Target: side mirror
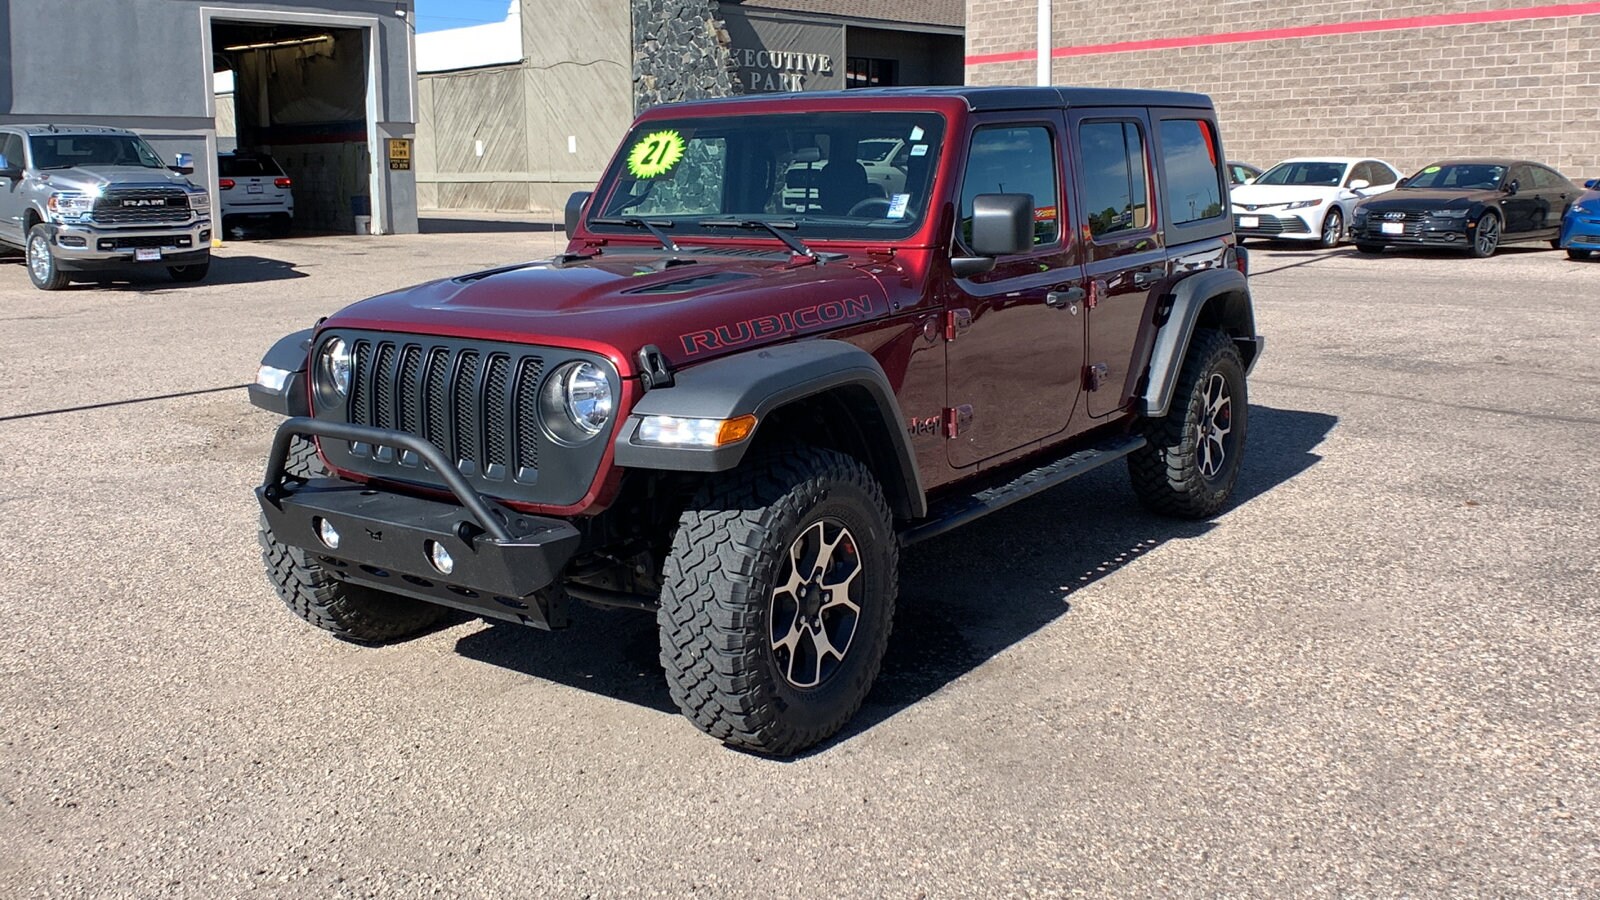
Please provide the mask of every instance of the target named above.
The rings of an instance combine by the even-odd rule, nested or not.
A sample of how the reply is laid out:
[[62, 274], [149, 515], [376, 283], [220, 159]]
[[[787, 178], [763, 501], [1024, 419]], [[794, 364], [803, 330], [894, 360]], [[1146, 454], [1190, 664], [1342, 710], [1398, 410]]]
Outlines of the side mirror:
[[974, 197], [970, 242], [976, 257], [959, 257], [952, 260], [952, 270], [959, 277], [969, 277], [987, 272], [994, 268], [996, 258], [1024, 252], [1032, 247], [1034, 226], [1034, 200], [1032, 194], [981, 194]]
[[565, 209], [565, 234], [569, 240], [573, 239], [578, 229], [581, 220], [583, 209], [593, 192], [575, 192], [569, 197]]
[[1348, 186], [1351, 191], [1357, 191], [1365, 189], [1371, 186], [1369, 181], [1365, 179], [1353, 179]]
[[1410, 179], [1409, 177], [1403, 177], [1397, 180], [1395, 187], [1400, 188], [1405, 187], [1409, 183]]
[[12, 162], [4, 155], [0, 153], [0, 178], [4, 178], [16, 180], [20, 178], [22, 174], [20, 167]]
[[1584, 188], [1591, 190], [1600, 190], [1600, 179], [1591, 179], [1584, 182]]
[[188, 153], [178, 153], [175, 158], [174, 165], [170, 167], [172, 171], [185, 175], [189, 175], [193, 174], [195, 170], [193, 156]]
[[1249, 176], [1244, 179], [1242, 183], [1246, 185], [1254, 184], [1257, 180], [1255, 176]]
[[1509, 195], [1516, 195], [1520, 189], [1520, 184], [1516, 179], [1512, 179], [1504, 186], [1504, 192]]

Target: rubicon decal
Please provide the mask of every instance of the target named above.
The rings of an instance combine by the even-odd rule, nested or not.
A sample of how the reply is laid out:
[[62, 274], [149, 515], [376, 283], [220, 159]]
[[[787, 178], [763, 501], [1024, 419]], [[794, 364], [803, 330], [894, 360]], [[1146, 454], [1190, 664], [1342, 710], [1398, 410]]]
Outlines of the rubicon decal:
[[822, 325], [862, 318], [871, 313], [872, 305], [870, 297], [864, 295], [858, 298], [848, 298], [770, 315], [761, 316], [711, 329], [683, 334], [681, 340], [685, 354], [692, 356], [704, 351], [730, 348], [775, 335], [799, 332]]

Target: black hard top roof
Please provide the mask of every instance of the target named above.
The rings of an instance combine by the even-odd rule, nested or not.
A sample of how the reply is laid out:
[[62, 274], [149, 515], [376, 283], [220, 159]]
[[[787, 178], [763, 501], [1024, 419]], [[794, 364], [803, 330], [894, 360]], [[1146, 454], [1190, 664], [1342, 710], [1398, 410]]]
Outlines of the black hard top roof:
[[953, 86], [949, 87], [908, 87], [872, 88], [790, 94], [750, 94], [736, 97], [690, 102], [679, 106], [695, 106], [777, 100], [791, 98], [798, 100], [843, 98], [864, 99], [879, 97], [902, 99], [922, 97], [963, 99], [970, 111], [1009, 110], [1069, 107], [1144, 106], [1184, 107], [1210, 109], [1214, 106], [1208, 95], [1186, 92], [1122, 88], [997, 86], [991, 87]]

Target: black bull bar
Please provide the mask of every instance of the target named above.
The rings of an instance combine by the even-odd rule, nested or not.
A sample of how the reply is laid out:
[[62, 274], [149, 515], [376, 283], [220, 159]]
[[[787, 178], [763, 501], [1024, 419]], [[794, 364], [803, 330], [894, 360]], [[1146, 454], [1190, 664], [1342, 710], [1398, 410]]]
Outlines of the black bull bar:
[[[454, 607], [477, 614], [544, 628], [562, 627], [567, 623], [559, 592], [543, 590], [555, 583], [577, 549], [581, 534], [569, 521], [520, 514], [478, 494], [437, 446], [418, 436], [373, 427], [301, 417], [285, 419], [275, 435], [263, 482], [255, 493], [275, 540], [307, 552], [336, 579]], [[284, 479], [290, 444], [295, 435], [353, 441], [412, 451], [443, 481], [454, 503], [333, 479]], [[433, 562], [435, 545], [444, 550], [452, 564], [447, 574]], [[325, 538], [324, 523], [338, 535], [335, 547]]]

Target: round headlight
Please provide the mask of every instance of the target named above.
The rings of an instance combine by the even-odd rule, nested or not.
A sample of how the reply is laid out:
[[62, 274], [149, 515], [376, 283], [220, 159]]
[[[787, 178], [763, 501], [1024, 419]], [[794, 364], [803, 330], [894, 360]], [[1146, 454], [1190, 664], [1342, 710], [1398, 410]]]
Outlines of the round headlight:
[[341, 397], [347, 396], [350, 388], [353, 360], [349, 344], [341, 338], [334, 338], [323, 345], [319, 358], [318, 375], [321, 384], [334, 390]]
[[598, 435], [608, 423], [614, 412], [615, 400], [609, 380], [602, 368], [587, 362], [574, 362], [561, 367], [546, 380], [542, 393], [544, 418], [547, 429], [556, 437], [570, 443], [580, 443]]

